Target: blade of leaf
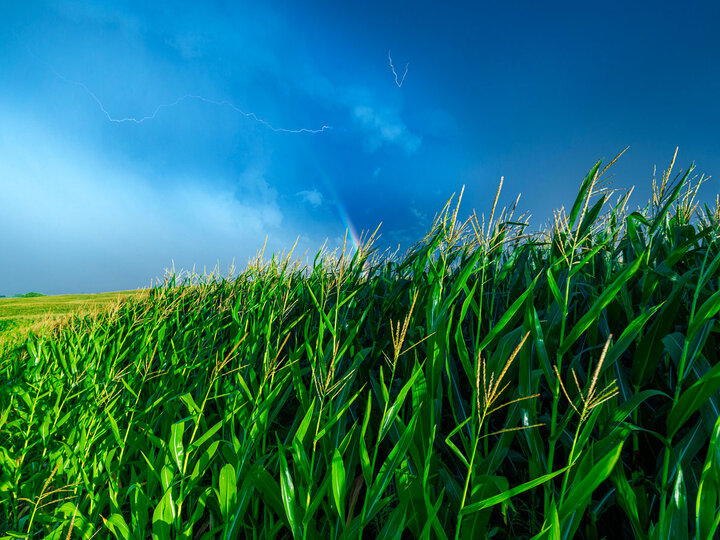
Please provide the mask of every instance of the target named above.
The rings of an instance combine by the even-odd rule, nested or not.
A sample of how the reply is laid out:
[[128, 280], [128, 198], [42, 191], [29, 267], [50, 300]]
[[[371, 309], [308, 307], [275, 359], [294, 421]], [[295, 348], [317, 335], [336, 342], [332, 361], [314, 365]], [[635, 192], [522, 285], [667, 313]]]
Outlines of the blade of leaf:
[[331, 467], [333, 494], [334, 501], [341, 521], [344, 521], [345, 517], [345, 497], [346, 475], [342, 456], [336, 447], [333, 455]]

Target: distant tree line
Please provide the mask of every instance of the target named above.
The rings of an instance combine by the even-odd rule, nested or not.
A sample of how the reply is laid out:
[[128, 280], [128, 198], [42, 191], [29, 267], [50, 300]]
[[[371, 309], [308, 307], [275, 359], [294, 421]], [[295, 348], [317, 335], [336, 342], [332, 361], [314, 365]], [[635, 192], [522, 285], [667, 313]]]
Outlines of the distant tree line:
[[[10, 296], [13, 298], [24, 298], [39, 297], [46, 296], [45, 294], [36, 292], [27, 292], [29, 293], [21, 294], [17, 294]], [[0, 298], [5, 298], [8, 296], [4, 295], [0, 295]]]

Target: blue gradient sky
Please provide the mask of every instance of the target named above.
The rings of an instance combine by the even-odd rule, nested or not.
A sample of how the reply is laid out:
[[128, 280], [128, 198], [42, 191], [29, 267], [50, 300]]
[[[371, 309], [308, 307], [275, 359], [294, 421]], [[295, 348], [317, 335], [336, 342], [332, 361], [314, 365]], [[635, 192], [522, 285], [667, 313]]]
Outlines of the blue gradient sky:
[[[616, 188], [635, 186], [634, 205], [645, 204], [654, 165], [664, 168], [679, 145], [678, 168], [696, 162], [698, 173], [720, 174], [720, 41], [720, 4], [713, 2], [439, 2], [404, 2], [132, 2], [0, 2], [0, 228], [3, 232], [0, 295], [37, 291], [52, 294], [109, 291], [147, 286], [174, 262], [176, 268], [228, 268], [233, 258], [240, 267], [267, 241], [271, 252], [287, 248], [300, 236], [300, 248], [314, 253], [327, 237], [330, 246], [339, 245], [349, 222], [359, 231], [381, 226], [385, 246], [420, 238], [443, 203], [465, 183], [464, 212], [488, 212], [501, 174], [506, 178], [502, 203], [509, 204], [521, 192], [520, 208], [532, 212], [531, 223], [538, 228], [551, 217], [551, 209], [571, 203], [582, 176], [598, 158], [610, 159], [627, 146], [631, 148], [614, 168]], [[331, 128], [318, 133], [282, 133], [219, 102], [225, 101], [282, 130]], [[189, 97], [141, 122], [111, 120], [152, 116], [158, 107], [188, 95], [200, 96], [215, 103]], [[400, 75], [409, 61], [407, 78], [399, 89], [388, 64], [388, 49]], [[720, 190], [714, 177], [703, 190], [708, 201]]]

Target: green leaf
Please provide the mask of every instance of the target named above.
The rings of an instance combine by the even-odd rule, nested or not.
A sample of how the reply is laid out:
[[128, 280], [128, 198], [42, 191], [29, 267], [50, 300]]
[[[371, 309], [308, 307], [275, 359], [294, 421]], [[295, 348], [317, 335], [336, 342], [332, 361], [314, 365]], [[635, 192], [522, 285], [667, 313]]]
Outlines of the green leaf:
[[298, 441], [302, 445], [304, 441], [306, 434], [313, 417], [315, 405], [315, 398], [314, 396], [294, 436], [294, 439]]
[[607, 436], [631, 415], [633, 411], [649, 398], [655, 396], [663, 396], [671, 400], [670, 396], [659, 390], [645, 390], [635, 394], [629, 399], [624, 402], [613, 411], [612, 421], [605, 424], [603, 435]]
[[603, 372], [611, 366], [628, 348], [633, 342], [650, 317], [651, 317], [664, 305], [661, 303], [649, 309], [631, 321], [614, 344], [608, 350], [602, 370]]
[[[74, 526], [73, 533], [77, 534], [84, 540], [89, 540], [97, 534], [93, 526], [85, 517], [82, 511], [72, 502], [66, 502], [58, 508], [56, 512], [64, 517], [67, 522], [73, 519]], [[27, 539], [29, 535], [22, 535], [22, 538]]]
[[342, 416], [352, 404], [357, 397], [361, 393], [358, 391], [347, 401], [342, 405], [338, 411], [333, 414], [318, 432], [314, 439], [314, 442], [317, 443], [325, 434]]
[[569, 228], [572, 229], [583, 205], [584, 205], [584, 201], [588, 194], [588, 191], [592, 182], [596, 175], [603, 160], [599, 160], [588, 173], [581, 184], [581, 186], [571, 209], [568, 221]]
[[[603, 243], [595, 246], [586, 253], [581, 260], [574, 264], [569, 274], [571, 278], [583, 270], [583, 267], [600, 251], [606, 248], [607, 244]], [[593, 215], [589, 214], [585, 218], [592, 217], [588, 221], [589, 225], [593, 223], [597, 217], [597, 213]], [[604, 204], [604, 199], [595, 204], [597, 205]], [[583, 232], [582, 228], [580, 234], [582, 237]]]
[[571, 488], [566, 498], [562, 501], [559, 511], [559, 515], [561, 523], [565, 521], [572, 513], [588, 503], [595, 489], [610, 475], [618, 460], [623, 446], [623, 441], [620, 441], [615, 449], [596, 462], [588, 474], [584, 475], [582, 479], [575, 479]]
[[478, 347], [478, 352], [483, 351], [514, 317], [528, 296], [532, 293], [540, 274], [538, 274], [527, 289], [517, 298], [498, 321], [487, 334]]
[[[595, 222], [601, 210], [608, 198], [608, 194], [603, 194], [595, 204], [590, 209], [585, 212], [582, 222], [578, 226], [575, 235], [579, 242], [580, 241], [585, 238], [587, 232]], [[577, 263], [572, 273], [576, 273], [582, 265], [583, 265], [595, 254], [591, 252], [605, 246], [604, 244], [599, 244], [584, 258]]]
[[268, 505], [279, 518], [289, 525], [287, 518], [284, 511], [284, 505], [281, 494], [281, 490], [274, 478], [261, 466], [257, 464], [252, 468], [251, 476], [255, 488], [262, 494], [264, 502]]
[[548, 535], [548, 540], [562, 540], [560, 522], [557, 506], [554, 499], [554, 498], [550, 502], [550, 521]]
[[312, 290], [310, 284], [306, 282], [306, 287], [309, 293], [318, 312], [321, 316], [324, 322], [326, 327], [330, 332], [334, 339], [336, 336], [336, 331], [332, 322], [321, 306]]
[[236, 473], [234, 467], [229, 463], [224, 465], [220, 472], [219, 477], [218, 501], [222, 517], [226, 522], [231, 514], [234, 510], [237, 496], [237, 486]]
[[200, 456], [194, 466], [190, 478], [191, 482], [199, 478], [205, 476], [207, 469], [219, 446], [220, 442], [219, 440], [213, 442]]
[[175, 478], [175, 476], [169, 466], [163, 466], [160, 472], [160, 480], [164, 491], [168, 490], [173, 482]]
[[633, 263], [620, 272], [603, 291], [588, 311], [575, 325], [567, 336], [558, 350], [558, 355], [563, 355], [574, 343], [590, 326], [595, 325], [600, 318], [603, 310], [615, 297], [619, 291], [625, 284], [638, 270], [641, 264], [641, 259], [636, 259]]
[[667, 417], [667, 422], [668, 438], [672, 438], [694, 412], [707, 403], [708, 399], [720, 388], [720, 363], [718, 363], [693, 385], [683, 392], [680, 396], [674, 403]]
[[310, 461], [304, 448], [297, 439], [293, 439], [291, 451], [295, 462], [296, 471], [298, 468], [301, 476], [301, 481], [305, 482], [306, 485], [314, 485]]
[[430, 532], [431, 530], [435, 531], [437, 537], [441, 539], [447, 540], [447, 536], [441, 525], [439, 523], [437, 517], [438, 510], [442, 505], [445, 492], [442, 491], [437, 501], [434, 505], [429, 505], [427, 520], [420, 535], [420, 538], [430, 538]]
[[537, 311], [533, 304], [531, 298], [527, 309], [529, 313], [530, 325], [530, 329], [533, 335], [534, 343], [540, 366], [548, 384], [552, 387], [555, 383], [555, 376], [551, 364], [545, 343], [545, 336], [539, 318]]
[[688, 339], [692, 339], [696, 332], [709, 320], [713, 318], [718, 311], [720, 311], [720, 290], [718, 290], [704, 302], [700, 308], [696, 312], [688, 329]]
[[133, 530], [138, 531], [145, 531], [147, 526], [148, 518], [148, 501], [140, 484], [134, 484], [129, 488], [130, 494], [130, 505]]
[[[183, 521], [184, 528], [182, 534], [178, 534], [178, 537], [191, 538], [193, 537], [192, 533], [194, 528], [204, 516], [208, 498], [212, 497], [215, 493], [212, 487], [208, 486], [194, 502], [194, 507], [188, 509], [187, 515], [191, 509], [192, 513], [191, 515]], [[224, 535], [225, 538], [229, 538], [229, 535]]]
[[366, 486], [371, 485], [373, 472], [372, 469], [372, 464], [364, 437], [360, 437], [360, 458], [361, 470]]
[[672, 204], [676, 201], [680, 191], [685, 184], [694, 167], [690, 166], [688, 169], [680, 180], [666, 198], [666, 201], [662, 208], [655, 214], [655, 217], [649, 231], [651, 237], [663, 222]]
[[550, 290], [557, 304], [563, 313], [565, 309], [565, 301], [560, 291], [557, 283], [554, 277], [552, 272], [552, 268], [548, 268], [546, 271], [546, 274]]
[[470, 276], [476, 269], [477, 262], [484, 255], [483, 250], [476, 250], [468, 260], [464, 262], [462, 269], [454, 275], [451, 288], [443, 300], [439, 310], [438, 311], [437, 316], [441, 316], [447, 312], [465, 286]]
[[200, 409], [189, 392], [179, 397], [179, 398], [188, 408], [190, 412], [194, 415], [198, 415], [201, 413]]
[[110, 425], [113, 436], [118, 446], [122, 447], [124, 446], [123, 441], [120, 435], [119, 431], [118, 426], [114, 418], [107, 408], [105, 411], [107, 415]]
[[301, 538], [301, 517], [295, 498], [295, 488], [282, 445], [277, 436], [277, 445], [279, 458], [280, 472], [280, 485], [283, 508], [294, 537]]
[[152, 520], [153, 540], [171, 540], [171, 530], [172, 524], [175, 518], [175, 505], [173, 500], [172, 485], [165, 492], [160, 502], [156, 507], [154, 511]]
[[379, 440], [379, 442], [382, 441], [388, 430], [392, 425], [400, 410], [408, 393], [422, 371], [420, 367], [416, 365], [411, 376], [401, 389], [393, 404], [383, 419]]
[[634, 385], [638, 387], [648, 378], [653, 375], [663, 355], [664, 346], [662, 340], [673, 328], [675, 319], [683, 300], [683, 293], [686, 284], [691, 277], [691, 272], [687, 272], [673, 283], [673, 287], [656, 318], [651, 324], [646, 333], [637, 344], [632, 363], [632, 371], [631, 380]]
[[720, 416], [716, 421], [711, 436], [698, 490], [696, 505], [696, 530], [698, 539], [711, 540], [716, 537], [716, 533], [720, 524], [720, 512], [716, 512], [720, 499]]
[[103, 521], [105, 525], [116, 538], [127, 539], [131, 537], [130, 530], [122, 515], [114, 512], [110, 517], [106, 519], [103, 516]]
[[519, 494], [530, 490], [543, 484], [565, 472], [568, 468], [567, 466], [553, 472], [534, 479], [496, 495], [466, 506], [460, 510], [462, 516], [474, 513], [506, 501]]
[[179, 472], [183, 475], [183, 462], [185, 453], [183, 443], [184, 425], [184, 421], [178, 422], [171, 425], [170, 448], [174, 462], [177, 466]]
[[629, 483], [626, 476], [623, 461], [619, 459], [611, 476], [616, 489], [616, 496], [618, 503], [625, 513], [630, 522], [635, 537], [641, 540], [645, 540], [647, 536], [641, 524], [640, 513], [635, 493]]
[[312, 521], [314, 516], [321, 504], [325, 502], [327, 494], [330, 489], [331, 479], [331, 475], [326, 475], [319, 488], [313, 488], [314, 493], [312, 499], [305, 512], [305, 515], [303, 519], [303, 525], [307, 531], [309, 525]]
[[197, 439], [190, 445], [189, 450], [199, 448], [203, 444], [215, 434], [223, 427], [224, 421], [220, 419], [216, 424]]
[[225, 526], [225, 530], [224, 537], [228, 538], [232, 538], [234, 529], [238, 524], [242, 524], [244, 515], [252, 499], [255, 488], [253, 484], [253, 478], [249, 475], [245, 477], [245, 478], [241, 486], [237, 499], [234, 513]]
[[393, 448], [385, 461], [381, 467], [379, 473], [367, 494], [363, 514], [363, 523], [366, 523], [374, 517], [376, 512], [379, 511], [381, 498], [390, 481], [394, 475], [398, 464], [405, 456], [411, 443], [417, 422], [419, 410], [413, 416], [406, 429], [398, 442]]
[[403, 531], [406, 527], [406, 515], [407, 511], [404, 506], [397, 506], [390, 517], [386, 522], [376, 539], [377, 540], [401, 539]]
[[331, 471], [332, 479], [333, 497], [340, 519], [344, 521], [345, 517], [345, 502], [346, 474], [342, 456], [336, 447], [332, 459]]
[[657, 525], [663, 533], [663, 538], [678, 540], [685, 540], [689, 539], [687, 497], [682, 469], [678, 467], [676, 478], [669, 503], [662, 522]]

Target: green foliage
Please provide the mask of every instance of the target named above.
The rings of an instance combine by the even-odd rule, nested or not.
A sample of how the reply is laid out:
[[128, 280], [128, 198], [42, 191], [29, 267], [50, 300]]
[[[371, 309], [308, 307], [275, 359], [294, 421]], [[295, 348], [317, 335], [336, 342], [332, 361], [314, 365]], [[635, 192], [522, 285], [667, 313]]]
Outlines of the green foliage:
[[28, 332], [40, 333], [44, 331], [50, 331], [53, 326], [60, 324], [66, 319], [75, 314], [90, 315], [100, 310], [106, 310], [118, 301], [131, 295], [140, 295], [145, 291], [124, 291], [119, 292], [92, 294], [47, 296], [33, 293], [0, 300], [0, 351], [27, 337]]
[[0, 358], [0, 536], [60, 538], [413, 538], [715, 538], [720, 520], [720, 378], [718, 374], [720, 287], [720, 211], [695, 208], [696, 187], [687, 173], [671, 182], [667, 171], [647, 207], [627, 214], [627, 195], [600, 215], [611, 196], [602, 186], [599, 162], [583, 181], [568, 219], [558, 213], [549, 231], [528, 236], [525, 222], [507, 212], [461, 223], [449, 202], [426, 238], [398, 261], [375, 252], [370, 237], [356, 253], [319, 253], [312, 268], [281, 258], [255, 262], [236, 279], [170, 276], [166, 283], [93, 317], [76, 316], [49, 335], [31, 335]]

